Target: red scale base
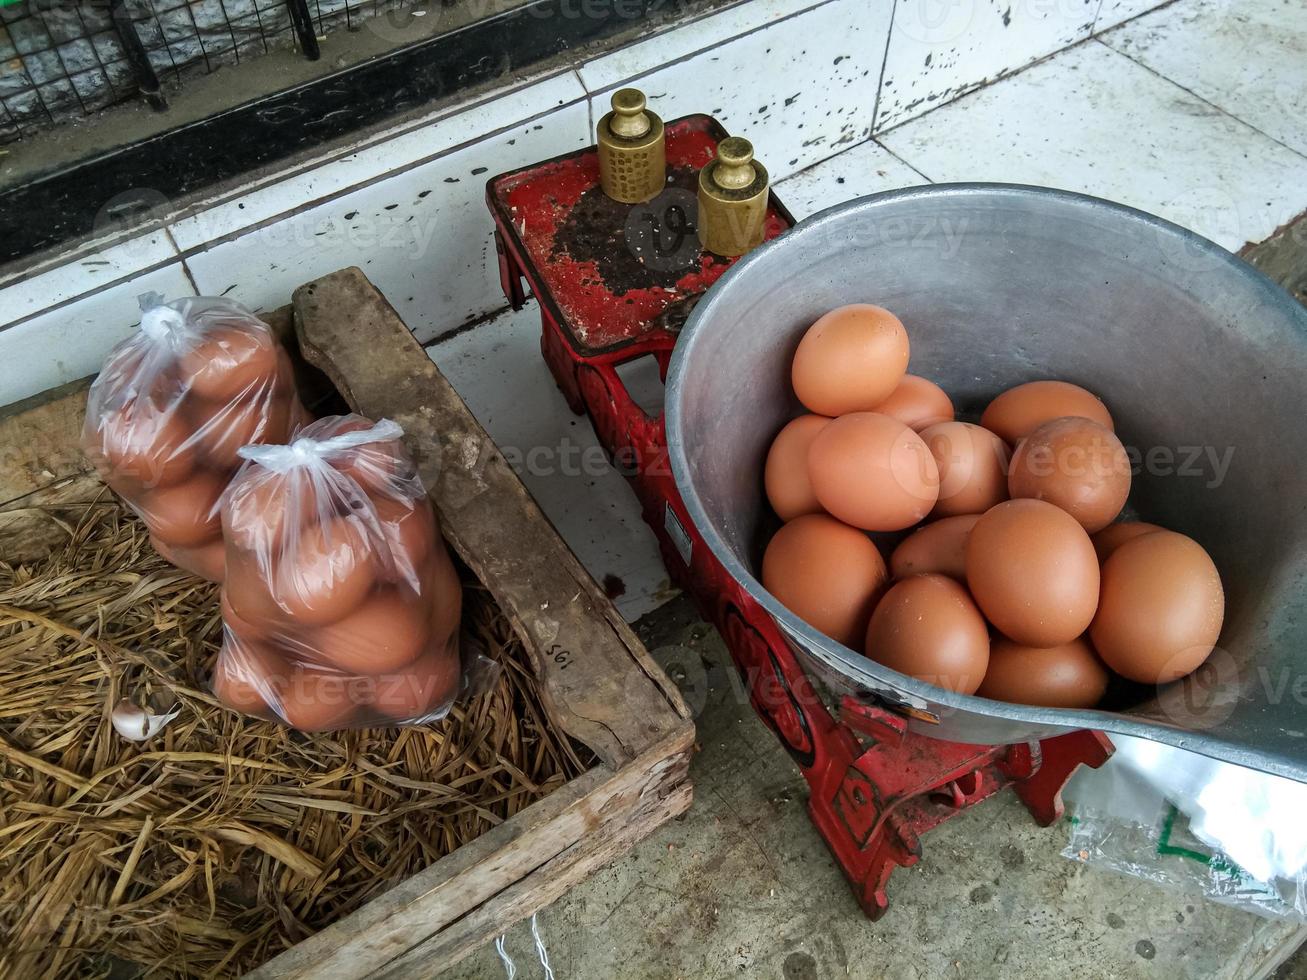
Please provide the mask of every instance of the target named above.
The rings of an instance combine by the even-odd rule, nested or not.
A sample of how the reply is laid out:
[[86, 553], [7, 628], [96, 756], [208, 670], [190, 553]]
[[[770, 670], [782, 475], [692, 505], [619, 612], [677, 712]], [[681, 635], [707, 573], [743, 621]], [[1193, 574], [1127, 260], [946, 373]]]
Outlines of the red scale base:
[[[1078, 765], [1100, 766], [1112, 753], [1111, 742], [1100, 732], [1079, 731], [1039, 742], [1000, 746], [965, 745], [909, 734], [904, 716], [846, 695], [835, 714], [824, 704], [775, 624], [722, 569], [688, 519], [669, 467], [662, 417], [650, 417], [633, 400], [615, 369], [621, 364], [652, 354], [665, 378], [676, 335], [694, 302], [735, 260], [700, 252], [693, 227], [695, 178], [726, 133], [713, 118], [693, 115], [666, 125], [669, 189], [651, 204], [626, 207], [602, 196], [594, 147], [491, 179], [487, 189], [505, 294], [516, 310], [525, 302], [524, 280], [541, 305], [543, 356], [573, 411], [589, 416], [601, 443], [629, 478], [671, 577], [721, 632], [750, 693], [752, 706], [785, 746], [809, 782], [809, 812], [870, 918], [877, 919], [887, 908], [886, 884], [894, 867], [910, 867], [922, 856], [921, 834], [1011, 784], [1038, 822], [1048, 826], [1062, 816], [1061, 789]], [[768, 240], [790, 228], [794, 221], [773, 192], [765, 230]]]

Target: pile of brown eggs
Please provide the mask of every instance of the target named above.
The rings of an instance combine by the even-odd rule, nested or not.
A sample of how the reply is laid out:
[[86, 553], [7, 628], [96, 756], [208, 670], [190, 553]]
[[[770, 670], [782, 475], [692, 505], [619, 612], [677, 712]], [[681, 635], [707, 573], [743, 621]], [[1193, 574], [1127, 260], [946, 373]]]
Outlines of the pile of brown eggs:
[[[251, 464], [236, 477], [223, 507], [227, 575], [222, 594], [224, 644], [214, 670], [213, 688], [220, 700], [234, 709], [310, 732], [362, 726], [419, 723], [439, 713], [456, 695], [461, 676], [457, 634], [461, 609], [461, 584], [440, 536], [432, 506], [411, 473], [412, 463], [398, 441], [355, 446], [332, 458], [279, 472]], [[372, 425], [364, 419], [322, 419], [307, 430], [310, 436], [324, 438]]]
[[91, 392], [83, 444], [104, 480], [144, 519], [156, 551], [172, 563], [212, 581], [223, 580], [224, 556], [218, 501], [240, 463], [236, 450], [250, 443], [283, 443], [308, 416], [297, 397], [291, 362], [267, 327], [250, 317], [214, 318], [176, 352], [138, 333], [109, 356]]
[[[1196, 670], [1214, 648], [1224, 617], [1224, 594], [1217, 570], [1204, 549], [1191, 538], [1147, 523], [1116, 523], [1129, 496], [1132, 467], [1105, 404], [1089, 391], [1063, 381], [1034, 381], [1003, 392], [991, 401], [976, 424], [956, 420], [950, 396], [926, 378], [906, 374], [911, 346], [901, 321], [882, 307], [856, 303], [822, 315], [804, 334], [792, 362], [793, 390], [809, 413], [793, 419], [777, 434], [766, 459], [764, 482], [768, 500], [783, 523], [763, 556], [762, 583], [784, 605], [815, 628], [903, 674], [960, 693], [1049, 707], [1090, 707], [1101, 701], [1113, 672], [1135, 682], [1161, 685]], [[888, 569], [872, 532], [900, 532], [915, 529], [892, 550]]]

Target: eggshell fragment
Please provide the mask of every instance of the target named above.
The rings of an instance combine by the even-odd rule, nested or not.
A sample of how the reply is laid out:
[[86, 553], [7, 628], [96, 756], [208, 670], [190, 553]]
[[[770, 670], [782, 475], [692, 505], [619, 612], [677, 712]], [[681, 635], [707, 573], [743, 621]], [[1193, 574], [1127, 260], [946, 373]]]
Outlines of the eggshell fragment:
[[894, 579], [902, 579], [914, 574], [929, 573], [944, 574], [965, 584], [965, 549], [971, 530], [982, 515], [972, 514], [945, 518], [925, 525], [901, 542], [891, 555], [890, 568]]
[[968, 587], [985, 616], [999, 631], [1020, 645], [1051, 647], [1071, 642], [1086, 631], [1097, 609], [1099, 594], [1099, 566], [1094, 548], [1082, 526], [1070, 515], [1051, 504], [1030, 498], [1002, 502], [984, 514], [972, 528], [966, 547], [966, 576]]
[[793, 419], [782, 428], [773, 441], [767, 456], [764, 469], [764, 486], [768, 501], [782, 521], [788, 521], [803, 514], [820, 512], [822, 508], [813, 490], [808, 473], [808, 452], [815, 437], [831, 420], [826, 416], [807, 414]]
[[1131, 464], [1125, 448], [1112, 431], [1086, 418], [1068, 417], [1044, 423], [1021, 441], [1012, 460], [1008, 476], [1008, 490], [1013, 498], [1030, 498], [1048, 501], [1069, 513], [1091, 534], [1103, 529], [1117, 517], [1126, 503], [1131, 485]]
[[1050, 649], [1022, 646], [1004, 638], [997, 638], [991, 646], [988, 670], [976, 694], [999, 701], [1045, 707], [1088, 708], [1095, 706], [1105, 694], [1110, 674], [1083, 637]]
[[791, 375], [795, 394], [810, 412], [831, 417], [849, 413], [870, 411], [888, 398], [903, 379], [910, 353], [908, 336], [900, 320], [885, 308], [869, 304], [851, 304], [831, 311], [820, 317], [804, 334], [794, 356]]
[[990, 402], [981, 417], [980, 424], [998, 435], [1012, 446], [1044, 423], [1059, 418], [1073, 416], [1088, 418], [1110, 430], [1114, 429], [1113, 421], [1106, 407], [1098, 397], [1081, 387], [1062, 381], [1045, 380], [1026, 383], [1007, 390]]
[[923, 519], [936, 504], [939, 487], [939, 473], [934, 459], [923, 440], [902, 422], [877, 413], [859, 412], [834, 419], [817, 434], [809, 450], [809, 475], [815, 495], [826, 511], [843, 522], [866, 530], [889, 531], [907, 528]]
[[1101, 564], [1122, 544], [1139, 536], [1164, 529], [1157, 525], [1143, 522], [1119, 522], [1110, 525], [1090, 536]]
[[1102, 596], [1089, 634], [1101, 658], [1118, 674], [1142, 683], [1164, 684], [1189, 674], [1205, 661], [1218, 641], [1224, 618], [1224, 594], [1220, 577], [1209, 555], [1196, 541], [1175, 532], [1161, 530], [1143, 535], [1121, 544], [1102, 565]]
[[1006, 443], [989, 431], [975, 424], [954, 421], [936, 424], [921, 431], [920, 435], [934, 459], [939, 475], [938, 499], [931, 513], [935, 518], [982, 513], [1008, 497], [1007, 472], [1009, 453]]
[[990, 644], [987, 624], [965, 588], [948, 576], [925, 574], [912, 576], [893, 585], [877, 605], [871, 617], [866, 636], [866, 655], [877, 662], [922, 681], [959, 693], [970, 694], [981, 684], [988, 664]]
[[925, 378], [911, 374], [905, 374], [902, 380], [886, 400], [875, 407], [874, 411], [896, 419], [918, 432], [932, 425], [953, 420], [955, 414], [953, 405], [947, 394], [937, 385]]
[[887, 571], [877, 547], [865, 534], [826, 515], [802, 515], [776, 531], [763, 556], [762, 583], [783, 605], [816, 629], [854, 649], [861, 649], [868, 620], [887, 580]]

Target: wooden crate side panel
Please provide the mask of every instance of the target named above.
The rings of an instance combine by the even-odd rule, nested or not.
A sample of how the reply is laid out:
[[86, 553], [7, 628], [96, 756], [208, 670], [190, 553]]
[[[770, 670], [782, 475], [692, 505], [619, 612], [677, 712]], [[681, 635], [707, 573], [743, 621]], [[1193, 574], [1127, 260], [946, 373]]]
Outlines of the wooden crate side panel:
[[[631, 846], [633, 833], [642, 836], [689, 805], [688, 769], [693, 730], [688, 730], [658, 744], [617, 772], [603, 763], [497, 827], [249, 974], [249, 980], [373, 977], [391, 963], [466, 954], [498, 930], [550, 902], [596, 866], [589, 858], [605, 863]], [[495, 913], [484, 917], [482, 907], [493, 900]], [[447, 943], [445, 932], [456, 927]]]
[[58, 481], [91, 471], [90, 465], [80, 448], [80, 435], [85, 414], [87, 393], [90, 383], [89, 377], [6, 407], [0, 415], [0, 504], [29, 494]]
[[678, 694], [556, 532], [490, 438], [387, 302], [358, 269], [347, 269], [299, 288], [293, 298], [302, 356], [325, 371], [352, 407], [371, 418], [392, 418], [404, 427], [408, 446], [436, 506], [447, 538], [490, 591], [523, 639], [542, 681], [543, 693], [558, 724], [615, 766], [631, 760], [647, 746], [689, 725], [689, 714]]

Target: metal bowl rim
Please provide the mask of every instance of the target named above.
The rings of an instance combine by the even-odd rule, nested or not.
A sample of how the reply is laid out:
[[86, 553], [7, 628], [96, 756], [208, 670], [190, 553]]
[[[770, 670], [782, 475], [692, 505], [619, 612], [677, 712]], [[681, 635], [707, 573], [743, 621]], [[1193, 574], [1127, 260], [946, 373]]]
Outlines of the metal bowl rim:
[[[1021, 723], [1078, 728], [1095, 728], [1157, 740], [1202, 752], [1208, 737], [1161, 721], [1100, 710], [1040, 708], [960, 694], [915, 679], [877, 663], [817, 631], [778, 602], [733, 554], [713, 525], [689, 477], [690, 469], [681, 429], [680, 397], [687, 358], [692, 356], [695, 339], [703, 324], [715, 315], [727, 285], [793, 238], [810, 234], [814, 228], [837, 222], [848, 213], [891, 202], [922, 198], [996, 196], [1018, 203], [1036, 197], [1119, 214], [1175, 239], [1227, 265], [1233, 273], [1271, 295], [1275, 305], [1287, 308], [1303, 335], [1307, 337], [1307, 311], [1260, 271], [1201, 235], [1152, 214], [1112, 201], [1070, 191], [1024, 184], [962, 182], [925, 185], [872, 194], [821, 210], [798, 223], [793, 229], [748, 253], [729, 268], [690, 314], [672, 354], [667, 375], [665, 409], [666, 434], [672, 472], [687, 512], [714, 556], [737, 583], [776, 620], [783, 630], [799, 639], [806, 652], [862, 688], [886, 683], [916, 698], [953, 710], [978, 714]], [[1304, 778], [1297, 768], [1262, 757], [1258, 766], [1299, 780]]]

